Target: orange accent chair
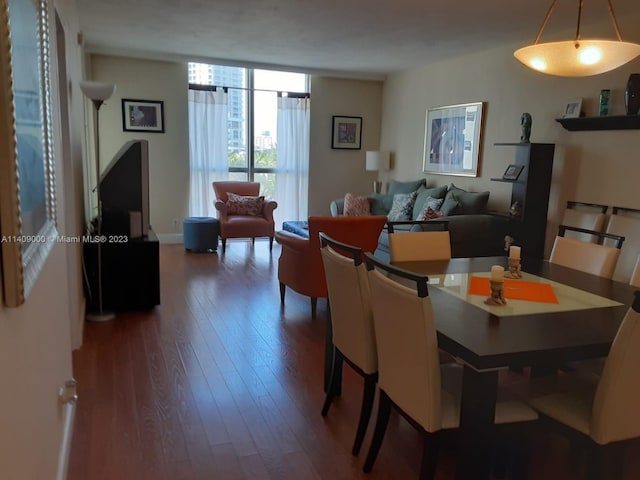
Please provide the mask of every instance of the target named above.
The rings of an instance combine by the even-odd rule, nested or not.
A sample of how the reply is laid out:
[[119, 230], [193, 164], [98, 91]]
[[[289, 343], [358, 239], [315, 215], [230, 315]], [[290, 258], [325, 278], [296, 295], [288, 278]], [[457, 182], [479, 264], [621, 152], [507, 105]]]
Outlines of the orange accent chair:
[[220, 181], [212, 183], [216, 198], [215, 205], [220, 223], [220, 235], [222, 243], [222, 253], [226, 252], [226, 239], [231, 238], [251, 238], [254, 244], [256, 237], [269, 237], [271, 252], [273, 245], [275, 223], [273, 217], [273, 212], [277, 207], [277, 201], [265, 200], [261, 215], [243, 215], [227, 214], [227, 207], [226, 203], [228, 199], [227, 193], [232, 193], [243, 196], [259, 196], [260, 188], [260, 182], [232, 181]]
[[374, 252], [378, 244], [378, 238], [387, 220], [387, 216], [335, 217], [319, 217], [313, 216], [308, 218], [309, 230], [309, 239], [286, 231], [279, 231], [275, 233], [276, 241], [282, 245], [278, 268], [278, 277], [280, 284], [281, 303], [284, 304], [285, 292], [286, 287], [311, 298], [312, 319], [316, 316], [317, 299], [328, 295], [324, 270], [320, 248], [319, 232], [323, 232], [338, 241], [360, 248], [366, 252]]

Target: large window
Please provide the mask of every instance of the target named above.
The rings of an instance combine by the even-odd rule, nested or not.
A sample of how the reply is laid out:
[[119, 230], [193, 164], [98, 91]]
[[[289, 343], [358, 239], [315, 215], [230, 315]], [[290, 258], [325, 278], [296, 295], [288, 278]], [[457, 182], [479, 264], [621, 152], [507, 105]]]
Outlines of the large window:
[[277, 100], [279, 92], [298, 94], [308, 92], [309, 88], [309, 80], [306, 74], [194, 63], [188, 63], [189, 84], [208, 85], [226, 88], [228, 93], [228, 114], [227, 129], [229, 178], [233, 180], [247, 180], [260, 182], [262, 186], [262, 193], [267, 196], [273, 196], [275, 192], [277, 160]]

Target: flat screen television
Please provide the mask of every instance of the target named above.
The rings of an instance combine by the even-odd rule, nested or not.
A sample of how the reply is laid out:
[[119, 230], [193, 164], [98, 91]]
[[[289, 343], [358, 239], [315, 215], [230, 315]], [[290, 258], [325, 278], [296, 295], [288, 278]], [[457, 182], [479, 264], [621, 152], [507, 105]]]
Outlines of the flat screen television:
[[132, 140], [125, 143], [113, 158], [101, 175], [99, 184], [102, 207], [102, 234], [107, 235], [127, 235], [133, 238], [148, 235], [150, 226], [149, 207], [149, 175], [148, 140]]

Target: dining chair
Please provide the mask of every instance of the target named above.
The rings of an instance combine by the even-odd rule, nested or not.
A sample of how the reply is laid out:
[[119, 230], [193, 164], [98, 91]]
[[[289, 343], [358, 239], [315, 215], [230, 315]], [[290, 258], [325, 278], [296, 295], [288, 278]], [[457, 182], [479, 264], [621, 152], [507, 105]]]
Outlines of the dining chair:
[[[607, 225], [606, 233], [625, 236], [624, 247], [621, 251], [613, 277], [614, 280], [626, 283], [630, 281], [635, 262], [640, 252], [640, 210], [631, 208], [614, 206]], [[603, 245], [610, 245], [611, 241], [605, 238]]]
[[[561, 223], [561, 224], [598, 232], [604, 232], [607, 222], [607, 218], [606, 213], [608, 209], [607, 205], [574, 201], [568, 201]], [[567, 237], [592, 243], [598, 243], [599, 239], [598, 237], [582, 232], [575, 231], [571, 231]]]
[[[451, 259], [451, 244], [447, 221], [439, 222], [433, 221], [388, 222], [390, 258], [391, 262], [404, 261], [429, 260], [446, 260]], [[411, 231], [404, 231], [398, 232], [395, 227], [402, 224], [409, 224], [417, 226], [420, 230], [415, 231], [413, 226]], [[439, 230], [431, 230], [436, 227]]]
[[[440, 433], [459, 427], [462, 378], [462, 366], [454, 364], [441, 365], [438, 358], [438, 345], [433, 308], [427, 285], [428, 278], [382, 262], [372, 255], [365, 253], [370, 289], [378, 359], [378, 385], [380, 390], [378, 411], [373, 437], [363, 470], [368, 473], [372, 469], [382, 444], [392, 407], [404, 417], [423, 435], [423, 451], [420, 480], [433, 479], [437, 464]], [[535, 411], [521, 402], [496, 402], [495, 420], [496, 424], [509, 424], [517, 422], [530, 422], [538, 419]], [[511, 457], [519, 459], [515, 464], [514, 478], [526, 478], [527, 463], [524, 448]], [[522, 442], [512, 442], [512, 446], [522, 446]], [[409, 283], [411, 287], [401, 283], [395, 279]]]
[[[613, 275], [624, 239], [624, 237], [560, 224], [558, 235], [555, 240], [548, 262], [571, 268], [602, 277], [611, 279]], [[589, 234], [603, 240], [607, 239], [614, 240], [614, 246], [607, 246], [596, 243], [592, 243], [565, 237], [567, 231]]]
[[589, 383], [581, 382], [580, 387], [563, 392], [553, 393], [531, 399], [529, 404], [542, 414], [542, 419], [571, 437], [575, 444], [584, 448], [587, 452], [586, 477], [590, 480], [611, 478], [604, 473], [607, 458], [614, 449], [623, 447], [626, 442], [640, 437], [640, 384], [637, 378], [637, 369], [640, 364], [640, 292], [636, 292], [633, 303], [620, 325], [598, 381]]
[[629, 284], [635, 287], [640, 288], [640, 256], [639, 254], [634, 267]]
[[333, 400], [340, 390], [342, 375], [343, 361], [364, 378], [364, 387], [359, 421], [352, 450], [353, 455], [359, 454], [372, 411], [378, 374], [377, 357], [368, 279], [363, 259], [363, 252], [361, 248], [340, 242], [320, 232], [321, 251], [327, 285], [333, 348], [332, 355], [330, 379], [321, 413], [326, 416]]

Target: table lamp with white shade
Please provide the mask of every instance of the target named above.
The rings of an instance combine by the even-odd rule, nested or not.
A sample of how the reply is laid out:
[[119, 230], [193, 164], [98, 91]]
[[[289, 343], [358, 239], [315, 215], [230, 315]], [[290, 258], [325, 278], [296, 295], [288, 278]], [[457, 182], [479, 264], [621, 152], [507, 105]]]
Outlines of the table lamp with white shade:
[[[390, 153], [381, 151], [366, 151], [366, 171], [388, 171], [390, 168]], [[373, 185], [373, 189], [375, 193], [381, 193], [383, 182], [379, 180], [374, 180]]]
[[[96, 181], [95, 186], [97, 202], [97, 222], [96, 229], [93, 233], [100, 238], [102, 234], [102, 210], [99, 185], [100, 183], [100, 153], [99, 136], [100, 132], [99, 123], [99, 110], [103, 103], [112, 96], [116, 88], [114, 84], [92, 81], [81, 81], [79, 84], [82, 91], [93, 103], [95, 112], [95, 169]], [[102, 257], [101, 259], [102, 242], [98, 239], [97, 244], [98, 305], [98, 311], [88, 313], [86, 317], [87, 321], [101, 322], [108, 321], [114, 318], [115, 315], [111, 312], [104, 311], [103, 306], [102, 277]]]

